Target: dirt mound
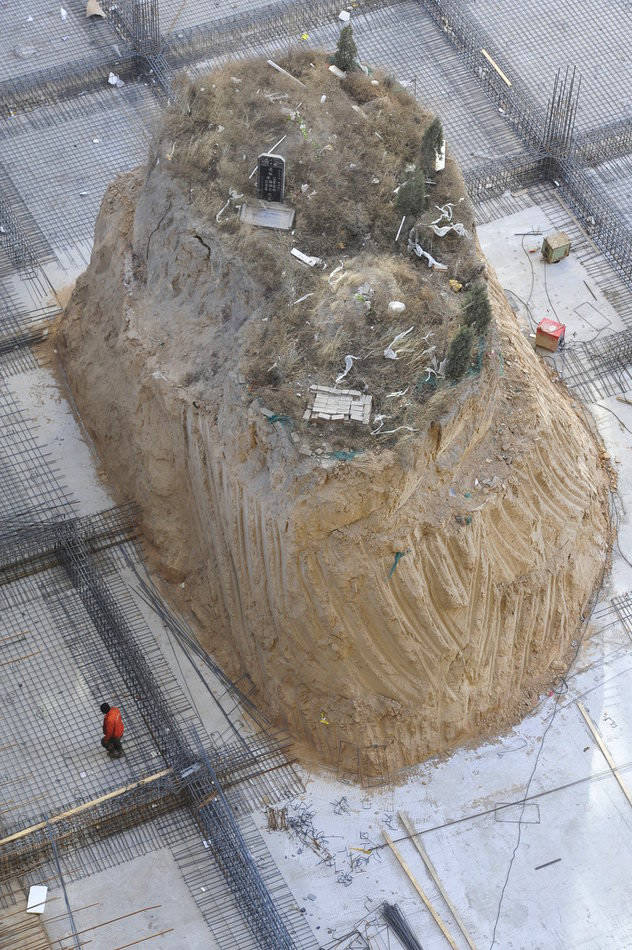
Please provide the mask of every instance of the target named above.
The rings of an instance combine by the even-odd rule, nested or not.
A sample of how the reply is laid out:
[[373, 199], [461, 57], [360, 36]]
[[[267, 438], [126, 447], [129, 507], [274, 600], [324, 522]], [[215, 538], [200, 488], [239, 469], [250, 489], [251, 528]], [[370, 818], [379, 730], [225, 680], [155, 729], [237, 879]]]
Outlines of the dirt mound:
[[[117, 180], [103, 199], [90, 267], [79, 281], [60, 328], [60, 348], [81, 414], [120, 493], [138, 501], [152, 560], [175, 600], [192, 614], [200, 638], [236, 678], [248, 675], [265, 710], [327, 760], [354, 771], [384, 772], [446, 748], [465, 737], [509, 721], [564, 655], [604, 563], [608, 547], [607, 482], [592, 435], [563, 390], [552, 383], [522, 336], [497, 282], [480, 256], [460, 174], [449, 156], [445, 172], [424, 175], [428, 196], [395, 239], [402, 217], [401, 191], [424, 169], [424, 137], [432, 119], [385, 77], [354, 74], [341, 81], [329, 72], [326, 57], [309, 54], [281, 62], [303, 86], [260, 61], [236, 64], [184, 86], [157, 137], [147, 167]], [[239, 221], [239, 206], [251, 198], [257, 156], [286, 135], [287, 203], [297, 209], [294, 233], [251, 228]], [[357, 357], [341, 384], [372, 398], [371, 423], [315, 422], [303, 418], [315, 384], [333, 388], [349, 354]], [[455, 333], [471, 324], [472, 300], [479, 291], [490, 301], [492, 324], [479, 326], [459, 383], [445, 379], [445, 360]], [[324, 261], [311, 269], [291, 255], [293, 246]], [[439, 237], [432, 225], [438, 219], [464, 225]], [[429, 268], [415, 244], [447, 266], [446, 271]], [[397, 360], [383, 355], [390, 342], [413, 327], [394, 347]]]

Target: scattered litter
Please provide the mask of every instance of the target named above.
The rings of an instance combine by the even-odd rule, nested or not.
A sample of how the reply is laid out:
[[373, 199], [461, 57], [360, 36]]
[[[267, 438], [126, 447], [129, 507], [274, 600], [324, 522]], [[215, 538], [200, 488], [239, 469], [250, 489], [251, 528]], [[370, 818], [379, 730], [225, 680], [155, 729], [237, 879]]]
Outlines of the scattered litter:
[[384, 349], [383, 354], [385, 358], [395, 360], [399, 358], [396, 352], [394, 351], [393, 346], [408, 335], [415, 328], [414, 325], [407, 330], [397, 335], [388, 346]]
[[404, 395], [408, 392], [409, 388], [410, 387], [406, 387], [406, 389], [387, 394], [386, 394], [385, 398], [393, 398], [400, 397]]
[[42, 914], [44, 912], [48, 888], [46, 885], [32, 885], [29, 890], [26, 911], [28, 913]]
[[378, 424], [378, 427], [370, 431], [373, 436], [380, 433], [384, 425], [384, 421], [391, 417], [384, 414], [376, 414], [373, 421]]
[[316, 895], [312, 894], [308, 894], [307, 896], [306, 894], [306, 899], [312, 901], [316, 901], [317, 899]]
[[399, 562], [403, 556], [409, 552], [407, 551], [395, 551], [394, 561], [387, 578], [391, 579], [396, 569]]
[[339, 20], [344, 21], [342, 22], [348, 23], [351, 15], [349, 11], [345, 10], [342, 10], [339, 14]]
[[453, 278], [449, 279], [449, 284], [453, 292], [457, 293], [461, 291], [463, 286], [461, 282]]
[[341, 390], [330, 387], [313, 385], [309, 387], [312, 394], [312, 402], [303, 415], [303, 420], [357, 422], [368, 425], [370, 420], [372, 397], [359, 391], [353, 390]]
[[336, 377], [335, 383], [336, 385], [343, 379], [347, 376], [353, 365], [353, 362], [359, 359], [359, 358], [352, 355], [345, 355], [345, 368], [343, 372]]
[[428, 267], [443, 271], [448, 270], [447, 266], [437, 261], [416, 242], [412, 243], [409, 240], [409, 249], [412, 249], [419, 258], [424, 257], [428, 262]]
[[462, 223], [455, 223], [440, 227], [434, 224], [430, 225], [433, 231], [438, 237], [443, 237], [450, 232], [453, 232], [462, 237], [469, 237], [469, 232], [467, 231]]
[[107, 17], [100, 4], [97, 0], [87, 0], [86, 8], [85, 13], [86, 17], [97, 16], [103, 18]]
[[66, 22], [68, 15], [67, 11], [62, 7], [60, 7], [60, 15], [63, 22]]
[[557, 857], [559, 858], [554, 859], [543, 864], [539, 865], [534, 868], [534, 870], [539, 870], [550, 866], [556, 863], [561, 862], [561, 857]]
[[406, 310], [406, 306], [403, 302], [394, 300], [389, 302], [388, 307], [388, 312], [395, 314], [401, 314]]
[[417, 428], [406, 425], [401, 425], [389, 430], [382, 430], [380, 434], [384, 435], [397, 433], [399, 431], [403, 430], [411, 432], [415, 432], [419, 431]]
[[327, 98], [326, 94], [323, 94], [320, 99], [320, 103], [323, 104], [326, 102]]
[[314, 295], [314, 292], [311, 292], [304, 295], [293, 302], [292, 306], [296, 305], [304, 301], [310, 297]]
[[[333, 287], [342, 279], [343, 275], [342, 271], [344, 271], [344, 263], [341, 261], [339, 265], [329, 274], [328, 281], [329, 285]], [[339, 274], [335, 282], [333, 282], [333, 278]]]
[[323, 724], [329, 725], [330, 724], [326, 714], [324, 711], [321, 711], [319, 722]]
[[100, 143], [100, 139], [98, 138], [93, 138], [92, 141], [93, 144], [98, 144]]
[[[431, 227], [435, 234], [440, 237], [444, 237], [448, 232], [453, 231], [463, 237], [469, 237], [469, 232], [465, 229], [464, 225], [453, 221], [453, 203], [449, 202], [442, 206], [435, 206], [441, 213], [440, 217], [436, 219], [431, 223]], [[449, 223], [443, 226], [439, 226], [444, 219]]]
[[346, 72], [340, 69], [333, 64], [329, 66], [329, 71], [339, 78], [343, 80], [346, 76]]
[[280, 73], [286, 76], [305, 88], [305, 84], [300, 80], [296, 77], [270, 59], [268, 59], [267, 64]]
[[84, 197], [88, 196], [88, 192], [86, 191], [81, 191], [80, 193], [79, 191], [79, 196]]
[[406, 219], [406, 215], [403, 215], [395, 239], [396, 243], [398, 241], [402, 230]]
[[239, 199], [243, 197], [243, 195], [237, 193], [231, 188], [229, 191], [229, 195], [227, 201], [217, 213], [216, 216], [216, 222], [220, 223], [219, 222], [221, 217], [230, 204], [233, 199]]
[[242, 81], [241, 79], [233, 76], [231, 76], [230, 79], [232, 83], [236, 85], [240, 85]]
[[296, 248], [292, 248], [291, 252], [292, 256], [293, 256], [302, 262], [311, 267], [313, 267], [318, 264], [322, 263], [322, 259], [318, 257], [307, 255], [302, 252]]
[[108, 78], [108, 84], [120, 88], [125, 84], [123, 80], [119, 79], [121, 78], [113, 72], [110, 72]]
[[362, 453], [362, 450], [353, 450], [349, 451], [343, 450], [336, 450], [332, 452], [326, 453], [326, 457], [332, 459], [339, 461], [349, 461], [354, 459]]

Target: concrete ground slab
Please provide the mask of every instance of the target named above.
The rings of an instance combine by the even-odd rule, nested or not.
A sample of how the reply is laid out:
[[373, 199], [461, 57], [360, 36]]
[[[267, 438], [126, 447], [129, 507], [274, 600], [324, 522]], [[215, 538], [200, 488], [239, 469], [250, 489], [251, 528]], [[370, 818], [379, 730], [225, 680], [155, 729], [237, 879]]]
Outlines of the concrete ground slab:
[[[67, 885], [67, 890], [81, 944], [90, 943], [91, 950], [112, 950], [128, 946], [136, 941], [144, 947], [166, 950], [222, 950], [212, 937], [207, 926], [182, 878], [175, 860], [167, 848]], [[49, 919], [61, 912], [63, 901], [61, 888], [52, 888], [51, 895], [61, 897], [42, 918], [49, 937], [54, 942], [69, 937], [62, 945], [73, 946], [67, 918], [53, 921]]]

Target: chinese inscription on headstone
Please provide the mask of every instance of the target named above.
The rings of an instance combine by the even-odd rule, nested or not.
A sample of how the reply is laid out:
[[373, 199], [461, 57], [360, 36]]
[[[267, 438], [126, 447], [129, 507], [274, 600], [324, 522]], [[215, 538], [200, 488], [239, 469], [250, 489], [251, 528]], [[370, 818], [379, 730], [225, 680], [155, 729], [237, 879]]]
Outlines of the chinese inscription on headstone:
[[285, 161], [283, 157], [275, 154], [264, 153], [259, 156], [258, 161], [257, 193], [259, 198], [269, 201], [282, 202], [284, 197], [285, 171]]

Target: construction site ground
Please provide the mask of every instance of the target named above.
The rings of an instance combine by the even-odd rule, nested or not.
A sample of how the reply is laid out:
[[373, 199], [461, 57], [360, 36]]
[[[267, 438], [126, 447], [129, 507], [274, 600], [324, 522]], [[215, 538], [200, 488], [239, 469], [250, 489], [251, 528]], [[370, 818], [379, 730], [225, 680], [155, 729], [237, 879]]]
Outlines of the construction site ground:
[[[579, 626], [570, 671], [544, 691], [535, 710], [508, 733], [414, 768], [379, 785], [360, 772], [341, 774], [298, 765], [283, 737], [261, 734], [246, 702], [247, 681], [235, 692], [192, 650], [143, 592], [147, 578], [139, 545], [105, 480], [96, 454], [75, 412], [50, 339], [0, 352], [0, 534], [49, 516], [79, 519], [104, 541], [93, 555], [95, 567], [122, 611], [178, 724], [200, 754], [225, 765], [224, 790], [253, 860], [300, 950], [384, 950], [401, 946], [380, 913], [383, 902], [397, 903], [426, 950], [450, 945], [408, 877], [414, 876], [461, 950], [468, 945], [399, 814], [408, 815], [476, 948], [626, 948], [632, 945], [632, 707], [632, 404], [620, 401], [632, 392], [632, 294], [551, 181], [477, 196], [478, 236], [527, 336], [544, 316], [567, 324], [566, 347], [556, 355], [541, 355], [593, 417], [612, 463], [615, 537], [611, 568], [591, 614]], [[79, 595], [58, 563], [52, 563], [5, 579], [0, 589], [2, 627], [0, 643], [0, 828], [4, 838], [168, 768], [121, 671], [105, 649]], [[163, 811], [157, 799], [130, 827], [103, 828], [66, 848], [61, 840], [42, 864], [12, 879], [0, 874], [0, 950], [16, 950], [35, 929], [23, 911], [29, 885], [48, 884], [43, 936], [29, 936], [32, 946], [118, 950], [131, 947], [250, 949], [258, 945], [190, 810], [179, 803]], [[94, 221], [104, 189], [117, 173], [143, 162], [159, 101], [147, 76], [117, 88], [106, 85], [102, 89], [0, 118], [0, 194], [18, 215], [34, 252], [35, 266], [28, 273], [0, 246], [0, 299], [3, 333], [52, 315], [89, 259]], [[556, 11], [537, 4], [462, 3], [489, 31], [506, 70], [544, 104], [553, 82], [552, 48], [586, 74], [578, 130], [629, 118], [629, 101], [619, 94], [628, 74], [630, 4], [601, 3], [562, 4], [563, 31]], [[409, 0], [357, 14], [354, 33], [363, 58], [393, 71], [425, 103], [442, 113], [448, 141], [467, 172], [486, 161], [521, 153], [521, 141], [422, 3]], [[10, 83], [31, 71], [94, 54], [104, 58], [121, 39], [108, 23], [84, 27], [82, 3], [68, 4], [68, 20], [22, 2], [4, 39], [0, 81]], [[126, 710], [125, 758], [112, 762], [101, 749], [99, 703], [115, 695]], [[628, 154], [596, 164], [590, 173], [611, 191], [622, 219], [632, 219]], [[538, 252], [543, 232], [565, 230], [573, 242], [569, 259], [545, 267]], [[174, 56], [209, 15], [193, 3], [170, 32], [167, 47]], [[36, 47], [27, 16], [55, 18], [38, 53], [10, 53], [16, 44]], [[311, 44], [333, 46], [340, 25], [334, 12], [308, 33]], [[301, 34], [272, 37], [269, 29], [242, 51], [284, 49]], [[269, 830], [267, 807], [286, 808], [290, 830]], [[180, 6], [169, 0], [160, 6], [165, 32]], [[220, 5], [221, 17], [254, 10], [256, 4]], [[213, 53], [190, 66], [199, 72], [222, 57]], [[388, 833], [409, 869], [407, 875], [384, 838]], [[239, 759], [240, 735], [251, 750]], [[600, 36], [594, 23], [608, 21], [608, 31]]]

